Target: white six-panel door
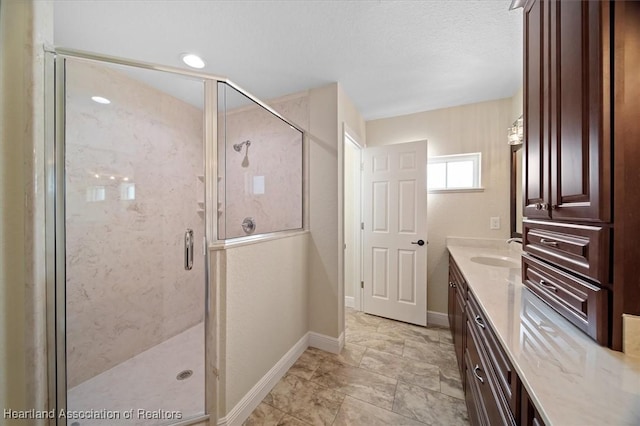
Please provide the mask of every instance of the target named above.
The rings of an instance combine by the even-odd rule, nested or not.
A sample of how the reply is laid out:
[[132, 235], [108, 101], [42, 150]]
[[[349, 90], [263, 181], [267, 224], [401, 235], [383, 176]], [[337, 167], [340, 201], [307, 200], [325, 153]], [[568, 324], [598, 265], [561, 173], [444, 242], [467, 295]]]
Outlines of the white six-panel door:
[[[364, 312], [420, 325], [426, 325], [427, 307], [427, 200], [426, 183], [427, 141], [414, 142], [363, 149], [364, 289]], [[420, 240], [424, 241], [424, 245], [415, 244]]]

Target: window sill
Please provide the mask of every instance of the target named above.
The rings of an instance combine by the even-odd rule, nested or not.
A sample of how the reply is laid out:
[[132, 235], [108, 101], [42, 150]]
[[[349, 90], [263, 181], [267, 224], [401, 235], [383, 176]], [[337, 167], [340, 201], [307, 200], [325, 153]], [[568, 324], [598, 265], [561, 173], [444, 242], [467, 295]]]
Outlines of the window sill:
[[483, 187], [480, 187], [476, 188], [462, 188], [440, 189], [431, 189], [427, 191], [430, 194], [451, 193], [463, 193], [480, 192], [484, 192], [485, 188]]

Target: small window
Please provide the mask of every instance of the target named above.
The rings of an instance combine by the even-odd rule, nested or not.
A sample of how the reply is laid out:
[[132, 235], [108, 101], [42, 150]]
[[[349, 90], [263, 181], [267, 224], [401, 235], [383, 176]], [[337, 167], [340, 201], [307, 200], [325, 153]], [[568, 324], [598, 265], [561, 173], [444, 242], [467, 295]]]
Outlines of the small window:
[[429, 158], [427, 169], [427, 184], [429, 192], [481, 190], [481, 152], [464, 154], [440, 156]]

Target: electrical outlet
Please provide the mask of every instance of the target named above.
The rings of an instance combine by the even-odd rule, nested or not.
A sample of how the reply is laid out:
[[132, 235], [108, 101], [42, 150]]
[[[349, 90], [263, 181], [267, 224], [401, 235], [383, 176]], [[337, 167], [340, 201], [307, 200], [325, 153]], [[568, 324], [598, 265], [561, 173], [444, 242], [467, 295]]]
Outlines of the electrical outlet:
[[490, 220], [490, 229], [495, 230], [501, 229], [500, 228], [500, 217], [491, 217]]

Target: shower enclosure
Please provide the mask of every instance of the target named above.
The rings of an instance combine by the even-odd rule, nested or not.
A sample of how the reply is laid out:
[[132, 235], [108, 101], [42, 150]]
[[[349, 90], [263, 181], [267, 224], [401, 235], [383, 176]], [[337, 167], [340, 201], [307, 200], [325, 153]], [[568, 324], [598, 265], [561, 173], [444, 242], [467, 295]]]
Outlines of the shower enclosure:
[[107, 425], [117, 421], [131, 420], [133, 424], [163, 424], [205, 415], [204, 379], [205, 259], [201, 249], [205, 232], [204, 199], [204, 82], [200, 79], [136, 68], [65, 58], [59, 64], [64, 92], [64, 192], [66, 352], [66, 406], [70, 413], [104, 413], [106, 418], [69, 418], [68, 425]]
[[46, 54], [51, 83], [46, 94], [55, 105], [47, 114], [49, 136], [47, 166], [47, 262], [51, 408], [56, 408], [58, 415], [55, 424], [72, 426], [189, 424], [204, 420], [215, 410], [217, 334], [208, 275], [209, 247], [220, 247], [228, 239], [302, 228], [302, 131], [251, 96], [245, 95], [226, 79], [170, 68], [60, 49]]

